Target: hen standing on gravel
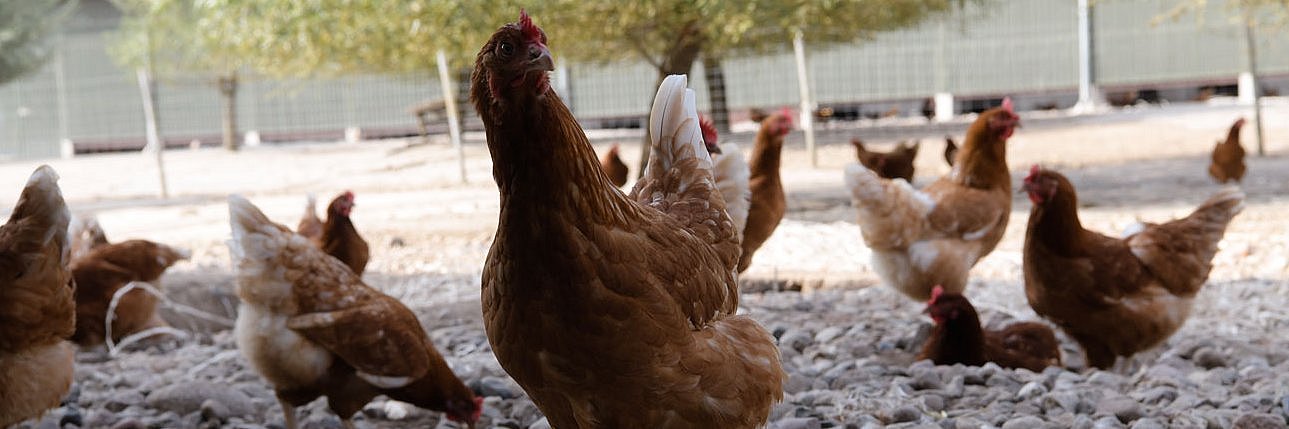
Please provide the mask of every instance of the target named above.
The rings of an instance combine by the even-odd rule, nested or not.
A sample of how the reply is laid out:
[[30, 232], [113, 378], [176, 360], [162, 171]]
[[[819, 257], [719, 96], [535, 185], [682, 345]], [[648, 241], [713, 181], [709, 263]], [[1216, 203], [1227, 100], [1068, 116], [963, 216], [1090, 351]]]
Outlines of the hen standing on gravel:
[[773, 338], [751, 318], [735, 315], [739, 298], [733, 271], [739, 256], [739, 239], [711, 176], [712, 164], [700, 135], [693, 93], [685, 88], [684, 76], [670, 76], [660, 89], [649, 121], [654, 150], [646, 171], [629, 198], [609, 182], [576, 119], [549, 86], [547, 72], [554, 69], [543, 32], [522, 12], [518, 22], [501, 27], [480, 50], [472, 78], [471, 99], [484, 123], [500, 195], [499, 227], [483, 271], [481, 299], [487, 336], [501, 365], [525, 390], [555, 428], [752, 428], [766, 424], [771, 405], [782, 397], [783, 374]]

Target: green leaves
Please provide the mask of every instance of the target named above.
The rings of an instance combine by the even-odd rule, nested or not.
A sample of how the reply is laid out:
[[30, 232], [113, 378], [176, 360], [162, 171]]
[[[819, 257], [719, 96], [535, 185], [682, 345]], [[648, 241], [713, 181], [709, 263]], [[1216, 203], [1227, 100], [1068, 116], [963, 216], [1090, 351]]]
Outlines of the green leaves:
[[37, 69], [47, 61], [52, 53], [50, 36], [65, 19], [75, 4], [75, 0], [24, 0], [22, 1], [0, 1], [0, 84], [4, 84]]
[[470, 64], [478, 50], [499, 26], [514, 21], [523, 6], [548, 33], [555, 55], [576, 61], [610, 61], [639, 58], [660, 65], [677, 46], [677, 37], [689, 28], [706, 55], [727, 56], [787, 48], [795, 29], [801, 28], [813, 44], [851, 41], [871, 36], [876, 32], [900, 28], [952, 7], [961, 0], [648, 0], [625, 2], [614, 0], [489, 0], [115, 0], [127, 13], [117, 56], [132, 64], [139, 64], [150, 42], [155, 63], [186, 69], [227, 70], [245, 67], [269, 76], [304, 76], [375, 72], [379, 73], [426, 72], [435, 68], [435, 52], [443, 48], [458, 67]]

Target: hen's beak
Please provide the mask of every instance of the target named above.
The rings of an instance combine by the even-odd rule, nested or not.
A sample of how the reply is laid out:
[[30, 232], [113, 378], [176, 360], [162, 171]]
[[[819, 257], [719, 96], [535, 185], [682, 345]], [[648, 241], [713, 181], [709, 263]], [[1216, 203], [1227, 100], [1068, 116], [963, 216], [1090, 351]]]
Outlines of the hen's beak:
[[526, 71], [532, 72], [534, 71], [545, 72], [554, 70], [553, 60], [547, 47], [540, 44], [529, 45], [529, 63]]

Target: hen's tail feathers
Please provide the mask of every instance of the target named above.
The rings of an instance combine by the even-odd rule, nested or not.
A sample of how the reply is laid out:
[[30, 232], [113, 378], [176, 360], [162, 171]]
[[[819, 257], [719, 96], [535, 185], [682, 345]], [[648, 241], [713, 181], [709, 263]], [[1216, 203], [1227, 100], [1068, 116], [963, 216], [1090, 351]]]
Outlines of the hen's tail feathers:
[[1206, 225], [1206, 232], [1217, 234], [1218, 240], [1233, 217], [1244, 209], [1245, 194], [1237, 187], [1230, 186], [1224, 188], [1200, 205], [1188, 218], [1198, 220]]
[[[651, 154], [646, 174], [655, 179], [659, 179], [683, 160], [690, 157], [698, 159], [697, 169], [710, 171], [712, 167], [712, 160], [705, 147], [699, 124], [694, 92], [686, 87], [688, 79], [683, 75], [671, 75], [666, 78], [660, 86], [655, 98], [650, 117]], [[692, 182], [681, 183], [677, 193], [683, 193]], [[702, 173], [689, 176], [696, 180], [702, 178]]]
[[847, 187], [851, 192], [853, 205], [858, 209], [858, 221], [866, 243], [871, 248], [881, 250], [903, 249], [919, 236], [926, 221], [926, 216], [935, 205], [928, 195], [912, 188], [905, 179], [887, 180], [859, 164], [850, 164], [845, 171], [845, 179]]
[[8, 225], [17, 225], [24, 236], [36, 242], [42, 247], [52, 244], [58, 246], [62, 256], [62, 262], [65, 266], [69, 257], [69, 244], [68, 228], [71, 216], [57, 182], [60, 177], [49, 165], [42, 165], [34, 171], [26, 185], [10, 217]]
[[229, 203], [230, 222], [232, 238], [230, 248], [235, 265], [244, 262], [264, 261], [274, 256], [285, 241], [283, 235], [286, 229], [274, 223], [270, 219], [248, 200], [239, 195], [230, 195], [228, 199]]
[[746, 225], [748, 213], [750, 206], [750, 189], [749, 185], [750, 173], [748, 165], [741, 151], [735, 143], [726, 143], [721, 145], [722, 154], [714, 157], [714, 175], [717, 186], [726, 204], [726, 210], [734, 223], [739, 237], [741, 238]]

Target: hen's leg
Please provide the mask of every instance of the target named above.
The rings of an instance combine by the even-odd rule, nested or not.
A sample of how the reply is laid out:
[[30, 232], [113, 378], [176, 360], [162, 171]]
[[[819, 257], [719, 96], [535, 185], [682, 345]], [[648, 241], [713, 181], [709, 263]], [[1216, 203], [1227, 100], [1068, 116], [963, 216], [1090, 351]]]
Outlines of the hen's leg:
[[285, 429], [297, 429], [296, 414], [294, 406], [289, 403], [279, 395], [278, 400], [283, 412]]

